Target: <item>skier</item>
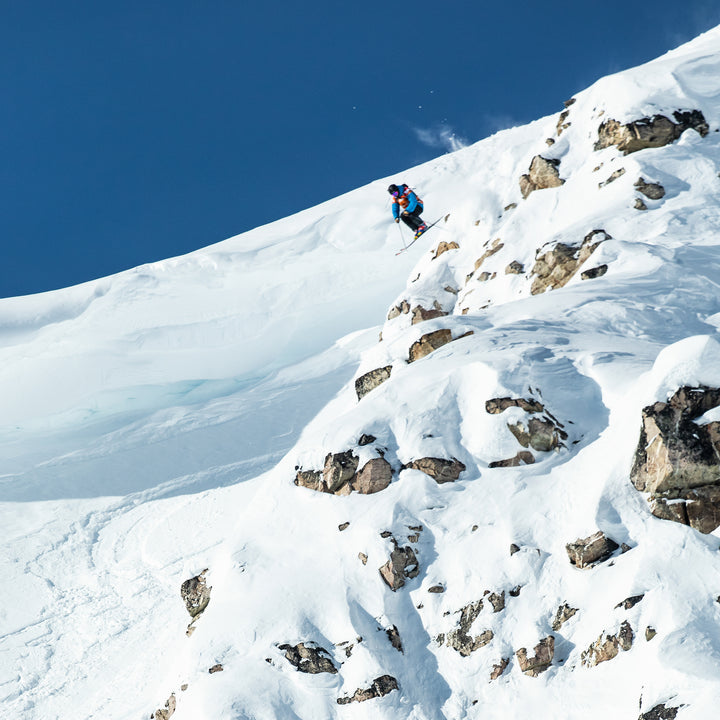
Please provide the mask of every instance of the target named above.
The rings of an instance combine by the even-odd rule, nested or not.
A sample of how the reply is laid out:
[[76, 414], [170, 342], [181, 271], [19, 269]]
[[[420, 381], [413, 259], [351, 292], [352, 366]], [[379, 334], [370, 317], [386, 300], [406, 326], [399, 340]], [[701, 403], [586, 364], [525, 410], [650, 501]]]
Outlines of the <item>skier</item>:
[[402, 218], [403, 222], [415, 233], [414, 239], [418, 238], [427, 230], [427, 225], [420, 216], [424, 209], [423, 203], [411, 189], [405, 184], [398, 185], [392, 184], [388, 187], [388, 192], [393, 198], [392, 212], [396, 223]]

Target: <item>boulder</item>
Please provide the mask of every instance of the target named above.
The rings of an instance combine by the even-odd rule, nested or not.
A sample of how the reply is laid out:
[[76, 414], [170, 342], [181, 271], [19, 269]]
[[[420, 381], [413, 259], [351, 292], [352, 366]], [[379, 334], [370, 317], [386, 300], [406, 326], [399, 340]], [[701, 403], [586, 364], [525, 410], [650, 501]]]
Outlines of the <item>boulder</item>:
[[646, 204], [640, 198], [636, 198], [634, 204], [634, 208], [641, 211], [645, 211], [649, 209], [648, 208]]
[[392, 365], [388, 365], [371, 371], [359, 377], [355, 381], [355, 388], [358, 400], [362, 399], [368, 393], [390, 378], [392, 370]]
[[521, 671], [525, 674], [531, 677], [536, 677], [550, 667], [554, 654], [554, 636], [547, 636], [538, 643], [534, 648], [535, 656], [528, 658], [526, 648], [522, 648], [515, 652]]
[[401, 314], [407, 314], [410, 310], [409, 304], [406, 300], [402, 300], [401, 304], [397, 306], [393, 306], [390, 310], [387, 317], [388, 321], [393, 319]]
[[409, 358], [408, 362], [412, 363], [427, 356], [435, 350], [452, 341], [452, 332], [448, 329], [441, 329], [421, 336], [419, 340], [412, 344], [409, 351]]
[[551, 626], [552, 630], [557, 632], [561, 629], [562, 625], [575, 615], [579, 609], [571, 607], [566, 603], [560, 606], [559, 606]]
[[339, 490], [354, 480], [360, 459], [350, 450], [343, 452], [334, 454], [330, 453], [326, 456], [323, 472], [323, 484], [325, 492], [337, 494]]
[[383, 458], [375, 458], [368, 461], [352, 481], [351, 485], [352, 489], [361, 494], [372, 494], [383, 490], [388, 487], [392, 479], [392, 468], [388, 462]]
[[493, 461], [488, 464], [488, 468], [492, 469], [495, 468], [500, 468], [517, 467], [523, 465], [534, 464], [535, 459], [532, 453], [528, 451], [520, 451], [514, 457], [497, 461]]
[[703, 138], [709, 133], [709, 127], [702, 113], [697, 110], [683, 112], [678, 111], [673, 113], [676, 123], [663, 115], [642, 118], [623, 125], [614, 119], [608, 119], [601, 124], [598, 130], [598, 139], [593, 149], [600, 150], [611, 146], [615, 146], [626, 155], [643, 149], [662, 147], [677, 140], [686, 129], [695, 129]]
[[298, 470], [294, 483], [298, 486], [321, 492], [325, 491], [323, 483], [322, 471], [310, 471]]
[[539, 155], [534, 157], [531, 163], [528, 174], [521, 176], [520, 181], [520, 188], [523, 198], [527, 198], [535, 190], [552, 188], [561, 186], [566, 181], [560, 178], [558, 168], [560, 164], [560, 160], [556, 159], [546, 159]]
[[390, 560], [382, 566], [379, 570], [381, 576], [390, 589], [394, 592], [403, 587], [407, 579], [415, 578], [419, 573], [419, 567], [416, 555], [410, 546], [400, 547], [396, 546], [391, 553]]
[[441, 241], [438, 246], [434, 255], [433, 259], [437, 259], [441, 255], [450, 250], [459, 249], [459, 244], [453, 241], [449, 243], [445, 241]]
[[505, 274], [520, 274], [524, 273], [524, 268], [523, 264], [518, 261], [512, 261], [505, 269]]
[[385, 630], [387, 636], [392, 646], [398, 651], [402, 654], [404, 654], [403, 646], [399, 632], [398, 627], [394, 625]]
[[474, 637], [469, 634], [470, 629], [473, 623], [483, 608], [483, 602], [481, 599], [463, 607], [460, 612], [460, 617], [457, 628], [448, 633], [446, 642], [445, 644], [455, 650], [463, 657], [467, 657], [473, 652], [489, 643], [493, 639], [494, 635], [491, 630], [486, 630], [479, 635]]
[[640, 713], [638, 720], [675, 720], [679, 709], [679, 707], [666, 707], [665, 704], [658, 704], [646, 713]]
[[181, 596], [188, 612], [192, 618], [196, 618], [205, 610], [209, 603], [210, 599], [211, 588], [206, 585], [205, 576], [209, 569], [205, 569], [198, 575], [183, 582], [181, 586]]
[[584, 539], [579, 539], [572, 543], [567, 544], [566, 548], [571, 564], [581, 569], [589, 567], [608, 558], [619, 546], [616, 542], [606, 536], [601, 530]]
[[214, 674], [218, 672], [222, 672], [224, 669], [223, 665], [219, 663], [216, 664], [209, 668], [208, 673], [210, 674]]
[[285, 651], [285, 657], [296, 670], [304, 673], [313, 674], [326, 673], [335, 674], [339, 671], [335, 666], [328, 651], [314, 643], [302, 643], [292, 646], [288, 644], [279, 645], [279, 649]]
[[530, 413], [538, 413], [544, 411], [544, 405], [533, 399], [513, 398], [505, 397], [503, 398], [495, 398], [487, 400], [485, 405], [486, 411], [490, 414], [499, 414], [511, 407], [519, 407], [524, 411]]
[[648, 198], [654, 200], [658, 200], [665, 196], [665, 190], [662, 185], [655, 183], [647, 183], [641, 176], [634, 185], [637, 190]]
[[353, 696], [338, 698], [336, 703], [343, 705], [355, 702], [362, 702], [384, 696], [395, 690], [399, 689], [398, 683], [396, 679], [389, 675], [383, 675], [374, 680], [369, 688], [356, 690]]
[[535, 263], [531, 271], [531, 276], [536, 276], [530, 289], [533, 295], [544, 292], [548, 289], [557, 289], [565, 286], [575, 274], [579, 268], [602, 242], [612, 238], [603, 230], [592, 230], [583, 240], [579, 247], [560, 243], [543, 253], [536, 255]]
[[617, 634], [611, 635], [604, 633], [585, 651], [581, 655], [581, 664], [587, 667], [593, 667], [601, 663], [612, 659], [617, 656], [620, 650], [627, 651], [632, 647], [634, 637], [632, 629], [629, 623], [626, 620], [621, 626]]
[[439, 485], [448, 482], [453, 482], [458, 479], [461, 473], [466, 470], [466, 466], [461, 462], [454, 458], [450, 460], [439, 458], [427, 457], [415, 460], [404, 466], [404, 469], [414, 469], [419, 470], [433, 478]]
[[488, 600], [493, 608], [493, 612], [496, 613], [502, 611], [505, 607], [505, 592], [504, 590], [500, 593], [489, 593]]
[[522, 422], [512, 423], [508, 423], [508, 427], [521, 445], [526, 448], [530, 447], [539, 452], [547, 452], [557, 448], [562, 445], [561, 439], [567, 439], [567, 434], [548, 418], [544, 417], [542, 418], [532, 418], [528, 421], [527, 426]]
[[622, 601], [615, 606], [615, 608], [622, 608], [626, 610], [630, 609], [636, 605], [644, 599], [644, 593], [639, 595], [631, 596]]
[[602, 264], [602, 265], [586, 270], [581, 273], [581, 280], [585, 280], [594, 279], [604, 276], [607, 272], [608, 268], [608, 264]]
[[156, 710], [151, 716], [155, 720], [168, 720], [175, 713], [176, 707], [176, 699], [174, 693], [168, 698], [165, 704], [165, 708]]
[[426, 309], [419, 305], [414, 308], [413, 307], [411, 324], [414, 325], [424, 321], [446, 316], [448, 315], [448, 312], [443, 311], [437, 302], [436, 302], [434, 307], [430, 309]]
[[490, 676], [490, 680], [493, 681], [499, 678], [503, 673], [507, 667], [509, 663], [509, 658], [502, 658], [499, 663], [494, 664]]

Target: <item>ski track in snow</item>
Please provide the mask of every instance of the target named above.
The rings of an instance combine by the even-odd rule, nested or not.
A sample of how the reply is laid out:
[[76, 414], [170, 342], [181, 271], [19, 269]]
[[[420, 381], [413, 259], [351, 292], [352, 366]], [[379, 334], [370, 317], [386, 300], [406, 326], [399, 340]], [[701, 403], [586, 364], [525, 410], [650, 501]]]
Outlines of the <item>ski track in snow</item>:
[[[678, 708], [681, 719], [708, 718], [720, 699], [720, 577], [718, 531], [707, 535], [654, 517], [627, 477], [638, 440], [641, 409], [688, 383], [720, 386], [720, 132], [720, 28], [648, 64], [601, 80], [577, 96], [559, 136], [556, 115], [496, 135], [395, 177], [421, 189], [430, 215], [450, 214], [400, 257], [382, 180], [302, 213], [187, 255], [56, 292], [0, 301], [0, 380], [4, 400], [0, 420], [0, 521], [5, 532], [0, 561], [6, 588], [0, 610], [0, 703], [7, 719], [148, 717], [175, 693], [175, 720], [382, 718], [426, 720], [536, 716], [539, 707], [554, 718], [634, 717], [659, 703]], [[598, 124], [609, 117], [623, 122], [678, 109], [701, 109], [711, 127], [706, 138], [689, 129], [674, 144], [623, 156], [614, 148], [593, 151]], [[321, 470], [326, 455], [352, 448], [364, 463], [381, 452], [394, 469], [393, 482], [377, 495], [331, 496], [293, 485], [296, 468]], [[526, 417], [518, 407], [491, 416], [484, 401], [499, 397], [535, 398], [561, 423], [568, 436], [556, 452], [537, 452], [534, 465], [491, 469], [490, 463], [515, 455], [519, 446], [507, 426]], [[557, 241], [573, 245], [598, 228], [608, 235], [581, 269], [607, 265], [607, 274], [532, 296], [530, 271], [538, 255]], [[568, 566], [565, 544], [600, 529], [627, 548], [607, 562], [584, 572]], [[340, 673], [311, 675], [295, 672], [278, 645], [315, 642], [328, 651]], [[518, 180], [535, 155], [558, 159], [564, 185], [520, 198]], [[633, 648], [594, 668], [582, 667], [581, 654], [604, 633], [616, 633], [625, 620], [633, 627]], [[414, 548], [421, 573], [392, 593], [377, 574], [396, 543]], [[207, 568], [212, 600], [189, 638], [179, 585]], [[483, 600], [469, 633], [493, 632], [490, 643], [465, 658], [445, 643], [468, 605]], [[553, 634], [556, 654], [548, 671], [535, 679], [522, 675], [514, 652]], [[457, 482], [441, 485], [405, 464], [420, 457], [456, 458], [467, 467]], [[408, 365], [408, 348], [421, 334], [450, 328], [454, 341]], [[345, 705], [336, 703], [388, 673], [400, 688], [379, 699]], [[392, 377], [358, 402], [352, 379], [390, 364]], [[404, 300], [449, 314], [412, 325], [410, 312], [379, 323]], [[662, 184], [667, 194], [635, 210], [637, 178]], [[563, 602], [579, 611], [556, 631], [550, 624]], [[504, 245], [482, 262], [483, 281], [474, 265], [497, 238]], [[498, 680], [489, 683], [490, 671], [503, 658], [510, 663]], [[489, 594], [505, 593], [505, 608], [494, 613]], [[387, 638], [394, 626], [401, 633], [402, 653]], [[443, 240], [460, 246], [434, 258]], [[376, 436], [374, 445], [357, 446], [363, 433]], [[626, 610], [620, 601], [641, 594], [642, 600]], [[620, 168], [626, 173], [598, 187]], [[515, 260], [524, 270], [505, 272]]]

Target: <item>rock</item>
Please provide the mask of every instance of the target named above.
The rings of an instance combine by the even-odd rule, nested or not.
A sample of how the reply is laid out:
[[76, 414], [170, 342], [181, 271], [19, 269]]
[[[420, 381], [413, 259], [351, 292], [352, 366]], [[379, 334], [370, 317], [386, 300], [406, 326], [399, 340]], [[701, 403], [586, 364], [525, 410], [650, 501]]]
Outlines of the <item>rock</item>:
[[317, 491], [324, 492], [323, 477], [322, 472], [318, 471], [307, 471], [299, 470], [294, 481], [295, 485]]
[[564, 130], [568, 128], [572, 124], [566, 121], [569, 115], [569, 110], [566, 109], [565, 111], [561, 112], [556, 126], [557, 135], [560, 136]]
[[490, 680], [493, 681], [499, 678], [503, 673], [507, 667], [509, 663], [509, 658], [502, 658], [499, 663], [494, 664], [490, 676]]
[[395, 649], [404, 654], [403, 647], [399, 632], [397, 627], [394, 625], [390, 628], [386, 629], [386, 633], [389, 640], [391, 644]]
[[504, 211], [507, 212], [517, 207], [517, 203], [513, 202], [504, 207]]
[[490, 414], [499, 414], [511, 407], [518, 407], [529, 413], [538, 413], [544, 411], [544, 405], [533, 399], [529, 400], [520, 398], [512, 398], [506, 397], [504, 398], [496, 398], [487, 400], [485, 405], [486, 411]]
[[650, 199], [655, 200], [661, 199], [665, 194], [665, 190], [662, 185], [655, 183], [646, 183], [642, 177], [640, 177], [633, 186], [641, 193]]
[[675, 720], [679, 707], [666, 707], [663, 703], [655, 706], [649, 711], [640, 715], [638, 720]]
[[341, 532], [348, 528], [350, 524], [350, 522], [345, 522], [338, 525], [338, 530]]
[[191, 617], [195, 619], [205, 610], [209, 603], [210, 599], [211, 587], [206, 586], [205, 576], [209, 569], [205, 569], [198, 575], [183, 582], [181, 586], [181, 596], [185, 604], [187, 610]]
[[631, 471], [630, 478], [637, 490], [651, 493], [650, 501], [653, 514], [660, 518], [687, 524], [703, 533], [711, 532], [720, 525], [720, 421], [699, 425], [693, 421], [720, 404], [720, 388], [680, 387], [667, 403], [659, 402], [643, 408], [641, 432]]
[[401, 314], [405, 314], [409, 313], [410, 309], [409, 303], [405, 300], [402, 300], [401, 304], [397, 306], [393, 306], [390, 310], [387, 317], [388, 321], [393, 319], [397, 317]]
[[156, 720], [168, 720], [174, 713], [176, 709], [176, 699], [174, 693], [168, 698], [165, 704], [165, 709], [160, 709], [156, 710], [152, 717]]
[[375, 458], [368, 461], [357, 475], [351, 482], [352, 489], [362, 494], [372, 494], [383, 490], [388, 487], [392, 479], [392, 469], [389, 463], [383, 458]]
[[708, 134], [709, 128], [702, 113], [697, 110], [685, 112], [674, 112], [675, 123], [665, 116], [657, 115], [649, 118], [645, 117], [623, 125], [614, 119], [608, 119], [601, 124], [598, 131], [598, 140], [595, 144], [594, 149], [599, 150], [612, 146], [617, 146], [619, 150], [626, 155], [647, 148], [656, 148], [664, 146], [677, 140], [684, 131], [690, 128], [695, 129], [703, 138]]
[[520, 547], [517, 544], [513, 543], [510, 546], [510, 556], [511, 556], [520, 551]]
[[641, 595], [631, 596], [622, 601], [615, 606], [616, 609], [621, 607], [626, 610], [630, 609], [640, 602], [644, 598], [644, 594], [639, 594]]
[[478, 276], [478, 281], [483, 282], [494, 279], [496, 277], [496, 273], [494, 272], [492, 273], [485, 271]]
[[443, 585], [435, 585], [428, 588], [428, 593], [430, 593], [441, 594], [445, 592], [445, 589]]
[[358, 400], [362, 399], [368, 393], [390, 378], [393, 366], [389, 365], [371, 371], [361, 376], [355, 380], [355, 388]]
[[629, 623], [625, 620], [616, 635], [608, 635], [604, 633], [584, 652], [581, 655], [581, 664], [587, 667], [593, 667], [600, 663], [612, 659], [617, 656], [620, 650], [627, 651], [632, 647], [633, 641], [633, 632]]
[[522, 648], [515, 652], [521, 671], [525, 674], [531, 677], [536, 677], [550, 667], [554, 654], [554, 636], [548, 636], [540, 641], [534, 648], [535, 656], [528, 658], [526, 648]]
[[580, 246], [576, 247], [561, 243], [557, 243], [554, 247], [542, 254], [536, 255], [536, 260], [530, 275], [535, 277], [530, 290], [533, 295], [544, 292], [548, 289], [557, 289], [565, 286], [575, 274], [579, 268], [602, 242], [612, 238], [603, 230], [594, 230], [585, 237]]
[[344, 489], [345, 485], [350, 485], [355, 478], [355, 476], [359, 462], [359, 458], [350, 450], [343, 452], [334, 454], [330, 452], [326, 457], [323, 472], [323, 484], [325, 492], [337, 494], [339, 490]]
[[549, 418], [531, 418], [528, 423], [527, 427], [521, 422], [513, 424], [508, 423], [508, 427], [520, 444], [524, 447], [530, 447], [539, 452], [547, 452], [553, 450], [561, 445], [561, 438], [566, 440], [567, 434], [556, 426]]
[[477, 636], [473, 637], [468, 633], [473, 623], [483, 608], [483, 600], [478, 600], [462, 608], [460, 612], [461, 616], [457, 628], [448, 633], [447, 638], [446, 645], [457, 651], [461, 656], [466, 657], [478, 649], [485, 646], [493, 639], [494, 635], [491, 630], [487, 630]]
[[496, 613], [502, 611], [505, 607], [505, 591], [503, 591], [500, 594], [492, 593], [488, 596], [488, 600], [493, 608], [493, 612]]
[[448, 329], [441, 329], [421, 336], [419, 340], [412, 344], [409, 351], [409, 362], [412, 363], [427, 356], [435, 350], [452, 341], [452, 332]]
[[607, 273], [608, 267], [607, 263], [587, 270], [581, 273], [581, 279], [584, 280], [595, 279], [601, 277]]
[[389, 675], [384, 675], [375, 679], [369, 688], [356, 690], [352, 697], [337, 698], [337, 703], [341, 705], [348, 704], [354, 702], [363, 702], [372, 699], [382, 697], [395, 690], [399, 690], [397, 680]]
[[551, 626], [553, 631], [559, 631], [564, 623], [574, 616], [579, 610], [571, 607], [566, 603], [560, 606], [559, 606]]
[[212, 674], [223, 671], [224, 669], [222, 664], [218, 663], [213, 666], [208, 670], [209, 674]]
[[523, 198], [527, 198], [535, 190], [552, 188], [561, 186], [566, 181], [560, 178], [558, 168], [561, 162], [556, 159], [547, 159], [538, 155], [533, 158], [529, 169], [529, 173], [520, 177], [520, 188]]
[[579, 539], [574, 542], [566, 545], [566, 549], [571, 563], [579, 568], [586, 568], [591, 566], [606, 559], [619, 547], [617, 543], [604, 535], [603, 531], [599, 531], [594, 534], [584, 539]]
[[368, 561], [368, 557], [365, 553], [359, 552], [358, 557], [364, 565], [366, 565]]
[[459, 246], [456, 242], [452, 241], [449, 243], [445, 241], [441, 241], [438, 246], [435, 253], [433, 259], [437, 259], [441, 255], [447, 251], [455, 249], [459, 249]]
[[485, 260], [500, 251], [505, 245], [497, 237], [493, 242], [490, 248], [484, 252], [482, 256], [475, 262], [474, 269], [475, 272], [480, 268]]
[[645, 211], [648, 210], [647, 205], [640, 198], [636, 198], [634, 204], [634, 208], [641, 211]]
[[413, 307], [411, 325], [419, 324], [418, 323], [448, 315], [448, 312], [444, 311], [438, 306], [428, 310], [419, 305], [414, 308]]
[[466, 466], [461, 462], [454, 458], [450, 460], [446, 459], [426, 457], [413, 461], [403, 467], [406, 468], [419, 470], [433, 478], [439, 484], [456, 481], [462, 472], [466, 470]]
[[524, 273], [524, 268], [523, 264], [517, 261], [512, 261], [505, 269], [505, 274], [520, 274]]
[[390, 589], [394, 592], [403, 587], [407, 579], [415, 578], [419, 573], [419, 567], [416, 555], [410, 546], [400, 547], [396, 546], [391, 553], [390, 560], [382, 566], [379, 570], [381, 576]]
[[335, 674], [339, 671], [335, 666], [328, 651], [314, 643], [300, 643], [294, 646], [287, 644], [280, 645], [279, 649], [284, 650], [286, 659], [300, 672], [311, 674], [327, 673], [331, 674]]
[[520, 451], [512, 458], [489, 462], [488, 469], [499, 468], [517, 467], [523, 465], [534, 464], [535, 459], [532, 453], [528, 451]]
[[615, 171], [604, 181], [599, 183], [597, 187], [601, 188], [613, 182], [625, 174], [626, 170], [624, 168], [620, 168]]
[[365, 446], [374, 443], [377, 439], [376, 437], [370, 434], [362, 434], [358, 442], [358, 446]]
[[651, 641], [657, 634], [657, 631], [653, 628], [651, 626], [647, 626], [645, 630], [645, 638], [647, 642]]

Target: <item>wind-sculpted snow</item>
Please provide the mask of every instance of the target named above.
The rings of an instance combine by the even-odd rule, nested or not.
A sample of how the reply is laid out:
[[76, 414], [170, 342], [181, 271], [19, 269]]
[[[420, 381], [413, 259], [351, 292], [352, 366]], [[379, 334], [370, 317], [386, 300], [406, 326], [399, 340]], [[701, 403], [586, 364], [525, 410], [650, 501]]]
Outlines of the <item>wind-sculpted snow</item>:
[[[652, 63], [602, 79], [552, 116], [499, 134], [395, 177], [421, 190], [433, 229], [399, 257], [401, 237], [391, 221], [384, 179], [297, 215], [187, 255], [54, 293], [0, 301], [0, 423], [3, 602], [0, 608], [0, 700], [7, 718], [155, 717], [285, 720], [352, 717], [421, 720], [538, 717], [562, 719], [653, 716], [711, 718], [720, 697], [718, 528], [705, 534], [652, 514], [651, 498], [629, 481], [646, 408], [686, 387], [720, 388], [720, 78], [720, 28]], [[647, 129], [652, 118], [678, 118], [693, 119], [688, 130], [627, 154], [613, 144], [595, 151], [600, 123]], [[210, 600], [190, 631], [181, 585], [205, 572]], [[531, 189], [520, 179], [538, 156], [565, 181]], [[383, 470], [380, 480], [356, 480], [370, 461]], [[694, 421], [714, 429], [719, 410], [712, 408]], [[584, 543], [600, 551], [577, 562]]]

